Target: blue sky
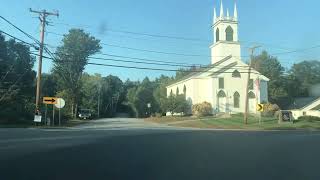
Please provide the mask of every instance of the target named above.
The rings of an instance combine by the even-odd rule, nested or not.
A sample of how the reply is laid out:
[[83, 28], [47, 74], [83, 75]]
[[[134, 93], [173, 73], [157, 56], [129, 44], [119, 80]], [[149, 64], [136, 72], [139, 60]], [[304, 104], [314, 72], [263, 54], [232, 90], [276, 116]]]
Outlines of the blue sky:
[[[211, 26], [214, 6], [219, 7], [220, 0], [142, 0], [137, 1], [129, 0], [54, 0], [25, 0], [21, 1], [15, 0], [1, 0], [0, 14], [8, 19], [35, 37], [39, 39], [39, 21], [35, 14], [29, 12], [29, 8], [38, 9], [59, 10], [60, 18], [50, 17], [53, 26], [48, 26], [46, 31], [62, 34], [66, 33], [71, 27], [81, 27], [105, 43], [142, 49], [188, 54], [195, 54], [204, 55], [199, 57], [170, 55], [142, 52], [107, 46], [103, 46], [102, 53], [159, 60], [195, 64], [210, 64], [210, 52], [209, 47], [212, 43], [212, 34]], [[318, 31], [320, 23], [316, 20], [320, 19], [319, 9], [320, 2], [316, 0], [301, 1], [295, 0], [270, 0], [266, 1], [260, 0], [238, 0], [239, 23], [239, 38], [242, 42], [242, 56], [248, 55], [248, 47], [254, 45], [253, 41], [264, 46], [257, 53], [262, 50], [267, 50], [270, 54], [279, 53], [320, 45], [320, 35]], [[119, 76], [123, 80], [129, 78], [134, 80], [143, 79], [146, 75], [152, 79], [162, 74], [173, 75], [173, 73], [142, 70], [122, 69], [118, 68], [94, 66], [88, 65], [85, 71], [91, 73], [99, 73], [105, 76], [110, 74]], [[280, 62], [287, 68], [302, 60], [320, 59], [319, 48], [287, 54], [278, 55]], [[128, 31], [199, 39], [203, 41], [191, 41], [163, 38], [159, 38], [115, 32], [111, 32], [107, 29]], [[0, 29], [25, 40], [31, 42], [28, 38], [11, 27], [1, 20]], [[46, 43], [53, 46], [59, 46], [62, 37], [50, 33], [46, 33]], [[96, 60], [94, 62], [122, 65], [165, 68], [170, 69], [176, 69], [173, 67], [139, 65], [127, 63], [103, 62]], [[224, 7], [233, 12], [234, 0], [223, 0]], [[43, 66], [44, 72], [49, 72], [52, 66], [49, 60], [45, 60]], [[242, 60], [247, 61], [246, 56]]]

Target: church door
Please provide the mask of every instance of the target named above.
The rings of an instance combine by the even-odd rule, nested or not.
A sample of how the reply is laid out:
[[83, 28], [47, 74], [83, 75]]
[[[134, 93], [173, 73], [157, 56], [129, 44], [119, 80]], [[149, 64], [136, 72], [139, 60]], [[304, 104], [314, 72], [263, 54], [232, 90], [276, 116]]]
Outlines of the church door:
[[218, 108], [219, 112], [226, 112], [227, 105], [226, 94], [225, 95], [224, 91], [221, 90], [218, 94], [217, 96], [218, 102]]

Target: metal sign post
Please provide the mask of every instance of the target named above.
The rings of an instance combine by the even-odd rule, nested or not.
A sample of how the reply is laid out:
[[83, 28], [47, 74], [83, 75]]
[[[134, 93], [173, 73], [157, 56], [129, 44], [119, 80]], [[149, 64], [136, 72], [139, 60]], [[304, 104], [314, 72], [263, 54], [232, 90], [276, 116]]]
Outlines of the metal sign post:
[[56, 102], [58, 102], [54, 105], [57, 109], [58, 107], [59, 113], [59, 126], [61, 126], [61, 109], [65, 106], [65, 102], [64, 99], [60, 98], [59, 99], [58, 97]]
[[44, 125], [47, 125], [47, 103], [45, 106], [45, 116]]
[[54, 126], [55, 122], [55, 110], [53, 105], [53, 115], [52, 126]]
[[261, 115], [262, 117], [262, 112], [263, 112], [265, 108], [264, 104], [257, 104], [256, 110], [259, 112], [259, 124], [261, 124], [262, 119]]
[[59, 107], [59, 126], [61, 126], [61, 109]]

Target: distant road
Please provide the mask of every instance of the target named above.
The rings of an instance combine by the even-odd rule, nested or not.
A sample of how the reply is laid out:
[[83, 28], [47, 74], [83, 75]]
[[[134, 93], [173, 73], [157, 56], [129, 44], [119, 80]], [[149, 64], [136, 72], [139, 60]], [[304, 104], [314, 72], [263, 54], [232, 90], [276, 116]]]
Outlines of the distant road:
[[[49, 179], [56, 180], [67, 179], [86, 180], [103, 179], [118, 180], [129, 179], [164, 180], [193, 179], [197, 180], [208, 179], [256, 179], [260, 180], [289, 179], [305, 180], [312, 179], [320, 179], [319, 169], [320, 165], [320, 132], [286, 131], [258, 132], [232, 131], [188, 130], [160, 127], [155, 128], [154, 124], [145, 124], [140, 121], [130, 123], [128, 119], [115, 121], [106, 119], [101, 121], [94, 121], [90, 124], [71, 129], [53, 129], [49, 130], [35, 129], [0, 129], [0, 180], [13, 180], [17, 179], [26, 180], [44, 180]], [[129, 127], [125, 128], [126, 121]], [[113, 123], [112, 129], [108, 126]], [[116, 124], [121, 128], [115, 128]]]
[[[89, 130], [100, 129], [104, 130], [107, 129], [178, 129], [175, 127], [171, 127], [167, 125], [159, 124], [157, 123], [147, 122], [142, 119], [132, 118], [118, 117], [120, 118], [108, 118], [96, 120], [92, 120], [85, 124], [80, 125], [71, 129], [85, 129]], [[181, 129], [183, 128], [178, 128]]]

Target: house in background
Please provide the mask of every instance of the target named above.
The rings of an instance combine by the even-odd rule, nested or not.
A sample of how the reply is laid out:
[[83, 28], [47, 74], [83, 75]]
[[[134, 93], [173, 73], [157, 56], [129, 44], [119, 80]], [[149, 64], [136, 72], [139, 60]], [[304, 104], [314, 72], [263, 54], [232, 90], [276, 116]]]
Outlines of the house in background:
[[[204, 102], [210, 102], [215, 113], [241, 113], [245, 112], [246, 96], [246, 89], [248, 78], [249, 66], [241, 60], [241, 47], [238, 35], [238, 16], [237, 7], [235, 3], [233, 16], [230, 16], [228, 9], [225, 15], [222, 1], [221, 3], [220, 14], [218, 18], [214, 8], [213, 29], [215, 40], [210, 48], [211, 50], [211, 65], [205, 68], [196, 69], [190, 74], [176, 82], [167, 86], [167, 95], [174, 94], [184, 94], [191, 105]], [[256, 104], [263, 102], [268, 102], [268, 83], [269, 79], [257, 71], [253, 70], [251, 72], [249, 91], [248, 95], [249, 99], [249, 113], [258, 113], [256, 110]]]
[[316, 85], [315, 85], [309, 88], [309, 97], [303, 97], [295, 98], [293, 102], [290, 106], [285, 109], [287, 109], [291, 111], [294, 119], [297, 119], [302, 116], [313, 116], [320, 117], [320, 84]]

